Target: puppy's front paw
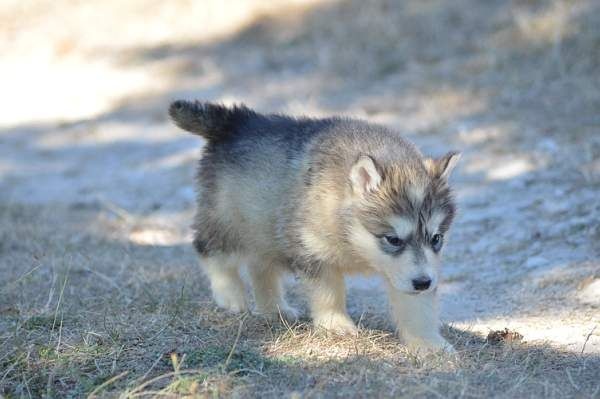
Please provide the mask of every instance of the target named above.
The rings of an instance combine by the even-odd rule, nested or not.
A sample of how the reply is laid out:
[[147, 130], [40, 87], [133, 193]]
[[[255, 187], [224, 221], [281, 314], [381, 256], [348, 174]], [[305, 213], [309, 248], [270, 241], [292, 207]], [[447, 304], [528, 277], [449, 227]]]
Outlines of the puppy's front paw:
[[336, 334], [343, 335], [358, 335], [358, 329], [354, 323], [347, 314], [333, 313], [319, 315], [314, 317], [314, 323], [315, 327], [332, 332]]
[[405, 338], [407, 346], [409, 349], [417, 353], [425, 354], [426, 353], [434, 353], [443, 352], [452, 355], [457, 353], [453, 346], [449, 343], [440, 335], [437, 335], [432, 337], [424, 337], [406, 336]]

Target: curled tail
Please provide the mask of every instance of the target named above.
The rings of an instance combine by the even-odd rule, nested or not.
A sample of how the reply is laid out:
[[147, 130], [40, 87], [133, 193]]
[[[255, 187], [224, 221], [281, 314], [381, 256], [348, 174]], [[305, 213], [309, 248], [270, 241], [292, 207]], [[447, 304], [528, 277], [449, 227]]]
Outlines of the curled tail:
[[169, 115], [176, 125], [182, 129], [201, 136], [210, 141], [214, 141], [223, 140], [235, 132], [237, 126], [250, 116], [256, 113], [243, 105], [236, 105], [229, 107], [223, 105], [206, 102], [178, 100], [171, 103], [169, 110]]

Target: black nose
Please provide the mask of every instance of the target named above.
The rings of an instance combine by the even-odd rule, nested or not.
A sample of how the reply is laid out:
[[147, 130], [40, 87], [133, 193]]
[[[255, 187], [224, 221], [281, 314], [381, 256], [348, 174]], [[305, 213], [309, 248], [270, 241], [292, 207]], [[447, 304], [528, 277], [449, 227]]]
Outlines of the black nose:
[[412, 282], [414, 289], [418, 291], [422, 291], [426, 290], [430, 287], [431, 283], [431, 279], [427, 277], [418, 277], [420, 278], [413, 279]]

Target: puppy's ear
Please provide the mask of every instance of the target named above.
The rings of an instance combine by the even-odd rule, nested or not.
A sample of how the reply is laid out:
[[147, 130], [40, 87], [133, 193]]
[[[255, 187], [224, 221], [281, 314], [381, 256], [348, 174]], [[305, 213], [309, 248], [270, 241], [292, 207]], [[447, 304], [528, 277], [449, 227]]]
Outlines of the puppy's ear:
[[449, 176], [453, 170], [456, 166], [461, 157], [461, 153], [455, 151], [451, 151], [441, 157], [436, 159], [425, 159], [425, 165], [429, 171], [434, 177], [442, 179], [447, 180]]
[[363, 196], [368, 193], [376, 191], [378, 188], [382, 178], [373, 159], [369, 156], [365, 155], [361, 155], [351, 168], [350, 175], [350, 179], [353, 191], [356, 195]]

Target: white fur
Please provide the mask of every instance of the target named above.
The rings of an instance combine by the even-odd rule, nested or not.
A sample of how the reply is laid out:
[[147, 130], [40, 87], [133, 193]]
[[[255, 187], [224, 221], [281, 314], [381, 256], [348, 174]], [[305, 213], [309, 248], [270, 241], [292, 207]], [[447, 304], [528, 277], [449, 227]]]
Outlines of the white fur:
[[308, 228], [305, 227], [300, 229], [301, 239], [305, 246], [313, 253], [319, 254], [322, 258], [326, 259], [333, 255], [334, 256], [331, 246], [323, 237], [315, 234]]
[[440, 225], [443, 221], [445, 217], [444, 213], [439, 211], [435, 211], [432, 215], [428, 221], [426, 226], [428, 231], [430, 235], [436, 234], [438, 231]]
[[437, 290], [431, 291], [416, 295], [410, 295], [399, 291], [388, 283], [388, 293], [390, 300], [390, 304], [392, 317], [396, 323], [398, 332], [402, 337], [411, 349], [419, 351], [430, 351], [444, 350], [450, 352], [454, 351], [452, 347], [441, 335], [439, 331], [440, 327], [438, 305]]
[[252, 284], [256, 308], [255, 313], [270, 317], [282, 317], [287, 320], [291, 321], [297, 319], [298, 313], [295, 309], [288, 305], [284, 295], [283, 282], [283, 268], [278, 264], [274, 262], [261, 263], [260, 259], [250, 263], [248, 269]]
[[414, 259], [412, 252], [408, 249], [398, 256], [391, 256], [383, 252], [379, 246], [376, 237], [365, 229], [360, 223], [355, 222], [350, 229], [350, 239], [353, 245], [357, 250], [357, 254], [365, 259], [366, 263], [373, 266], [380, 273], [398, 290], [404, 292], [411, 293], [415, 290], [412, 285], [412, 280], [426, 275], [432, 279], [432, 285], [430, 289], [434, 288], [437, 281], [438, 269], [438, 265], [439, 261], [436, 256], [432, 251], [424, 250], [428, 261], [423, 264], [417, 264]]
[[425, 185], [413, 184], [407, 187], [407, 193], [411, 200], [415, 203], [422, 203], [423, 200], [425, 195]]
[[201, 260], [205, 271], [210, 281], [213, 297], [218, 306], [235, 313], [245, 311], [247, 308], [244, 285], [239, 273], [240, 257], [233, 255], [205, 257]]
[[356, 334], [357, 330], [355, 325], [348, 315], [346, 309], [346, 298], [344, 278], [342, 273], [334, 269], [330, 269], [322, 275], [318, 281], [314, 281], [309, 285], [311, 310], [313, 321], [316, 327], [321, 328], [341, 334]]
[[390, 224], [394, 227], [395, 231], [399, 238], [404, 239], [411, 234], [415, 230], [415, 226], [413, 222], [407, 218], [398, 216], [395, 216], [390, 219]]
[[[361, 255], [366, 259], [369, 264], [377, 265], [379, 272], [385, 277], [391, 308], [392, 317], [396, 324], [398, 332], [412, 349], [425, 351], [434, 350], [440, 350], [453, 351], [452, 346], [443, 339], [439, 331], [440, 327], [437, 304], [437, 291], [436, 287], [438, 279], [439, 257], [430, 248], [424, 248], [426, 260], [425, 264], [417, 264], [408, 249], [399, 256], [393, 257], [385, 253], [380, 249], [375, 237], [370, 233], [359, 223], [355, 223], [351, 228], [350, 235], [353, 245], [361, 251]], [[411, 279], [425, 275], [432, 279], [431, 287], [426, 292], [418, 293], [413, 289]], [[398, 234], [412, 231], [415, 226], [408, 226], [405, 218], [395, 218], [393, 225], [399, 230]]]

